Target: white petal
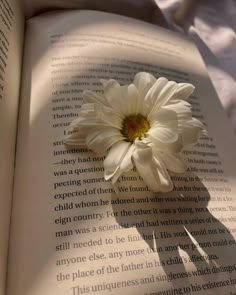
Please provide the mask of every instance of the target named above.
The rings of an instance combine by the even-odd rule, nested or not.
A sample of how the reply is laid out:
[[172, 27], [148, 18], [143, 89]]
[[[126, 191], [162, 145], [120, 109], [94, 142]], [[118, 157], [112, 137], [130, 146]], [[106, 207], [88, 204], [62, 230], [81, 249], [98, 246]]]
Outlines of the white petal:
[[97, 106], [96, 111], [96, 117], [102, 122], [106, 124], [115, 128], [121, 129], [122, 127], [123, 120], [112, 108], [103, 106]]
[[191, 106], [188, 102], [184, 101], [176, 100], [178, 101], [174, 101], [170, 104], [163, 106], [163, 109], [166, 109], [174, 111], [177, 115], [177, 118], [181, 120], [183, 120], [190, 119], [192, 116]]
[[133, 114], [137, 114], [141, 112], [141, 108], [142, 100], [137, 89], [135, 85], [131, 84], [130, 86], [129, 84], [127, 91], [128, 89], [128, 99], [125, 103], [124, 101], [125, 105], [126, 115]]
[[107, 126], [112, 126], [115, 128], [121, 129], [123, 120], [121, 118], [111, 107], [109, 107], [97, 104], [84, 104], [79, 114], [79, 118], [77, 119], [76, 124], [79, 126], [97, 126], [95, 125], [101, 126], [105, 125], [103, 126], [109, 125]]
[[106, 98], [92, 91], [88, 90], [87, 90], [83, 92], [83, 97], [84, 103], [95, 103], [103, 105], [107, 105], [108, 107], [108, 104]]
[[106, 82], [104, 89], [104, 94], [109, 104], [117, 114], [122, 114], [122, 115], [126, 114], [127, 108], [128, 105], [129, 107], [128, 94], [128, 87], [127, 85], [121, 86], [120, 85], [116, 80], [112, 80], [112, 79]]
[[176, 113], [172, 110], [164, 109], [165, 108], [160, 108], [160, 109], [156, 111], [151, 113], [147, 118], [151, 125], [152, 126], [157, 126], [155, 125], [162, 126], [171, 126], [169, 127], [174, 128], [176, 127], [178, 122]]
[[153, 164], [152, 162], [153, 158], [152, 149], [146, 145], [147, 146], [139, 146], [137, 144], [133, 153], [133, 158], [135, 166], [138, 172], [143, 179], [144, 181], [152, 191], [159, 191], [160, 184], [159, 177], [156, 171], [151, 168], [153, 168]]
[[174, 153], [162, 152], [155, 150], [154, 153], [155, 156], [160, 158], [161, 159], [168, 170], [173, 172], [176, 173], [183, 173], [186, 171], [187, 167], [186, 163], [184, 161], [179, 154]]
[[122, 174], [123, 174], [123, 172], [118, 166], [118, 168], [114, 174], [113, 173], [112, 180], [112, 184], [114, 185]]
[[94, 117], [96, 113], [95, 106], [95, 104], [93, 103], [85, 103], [87, 104], [83, 104], [80, 109], [79, 114], [80, 118], [82, 116], [87, 116]]
[[93, 127], [91, 126], [104, 125], [106, 124], [104, 123], [103, 123], [99, 120], [95, 116], [90, 118], [91, 117], [82, 117], [82, 116], [78, 118], [77, 121], [78, 126], [82, 126], [81, 127], [85, 126], [89, 127], [89, 126]]
[[122, 172], [126, 172], [130, 171], [133, 167], [132, 157], [133, 153], [135, 147], [133, 143], [129, 148], [128, 152], [127, 152], [122, 161], [120, 165], [120, 168]]
[[151, 190], [155, 192], [162, 191], [168, 191], [172, 190], [173, 186], [170, 178], [165, 168], [158, 160], [153, 157], [152, 149], [148, 146], [144, 144], [140, 143], [142, 144], [136, 144], [135, 149], [133, 153], [133, 158], [136, 168], [140, 175]]
[[84, 139], [76, 138], [73, 139], [68, 137], [68, 138], [65, 139], [64, 144], [70, 146], [82, 146], [86, 147], [86, 144]]
[[109, 84], [110, 79], [100, 79], [101, 84], [102, 83], [104, 89], [106, 86], [108, 82]]
[[177, 83], [173, 81], [168, 81], [167, 85], [166, 83], [165, 85], [158, 95], [157, 94], [155, 105], [152, 111], [154, 111], [162, 106], [163, 106], [169, 102], [169, 100], [171, 100], [175, 92], [178, 87]]
[[183, 147], [182, 137], [180, 135], [178, 138], [176, 142], [166, 143], [162, 142], [159, 140], [155, 138], [150, 135], [148, 135], [145, 140], [150, 143], [149, 145], [154, 148], [155, 148], [160, 151], [164, 151], [172, 153], [178, 153], [182, 151]]
[[110, 106], [111, 106], [116, 109], [117, 108], [117, 104], [118, 102], [120, 103], [121, 96], [120, 89], [121, 86], [120, 85], [116, 80], [111, 79], [107, 81], [106, 82], [104, 85], [104, 94]]
[[168, 80], [166, 78], [162, 77], [160, 78], [158, 78], [154, 84], [149, 90], [146, 95], [144, 99], [144, 101], [146, 105], [149, 109], [150, 110], [152, 109], [156, 102], [160, 93], [164, 87], [168, 82]]
[[123, 141], [124, 142], [119, 142], [113, 145], [110, 150], [109, 153], [104, 161], [104, 170], [105, 168], [104, 176], [106, 180], [107, 180], [113, 177], [113, 176], [119, 168], [120, 164], [121, 163], [129, 148], [131, 144], [127, 142]]
[[65, 143], [66, 145], [70, 145], [74, 146], [72, 145], [84, 146], [86, 145], [85, 138], [85, 134], [82, 133], [84, 132], [80, 132], [76, 131], [78, 132], [74, 132], [68, 135], [65, 139]]
[[111, 127], [99, 127], [95, 128], [89, 132], [86, 138], [86, 143], [88, 147], [88, 148], [98, 153], [103, 153], [113, 145], [118, 142], [124, 140], [124, 138], [121, 133], [117, 130]]
[[179, 132], [182, 137], [183, 143], [185, 145], [191, 145], [196, 144], [199, 138], [204, 130], [204, 126], [200, 121], [195, 118], [191, 118], [191, 119], [187, 121], [183, 120], [182, 122], [180, 119], [179, 124]]
[[193, 85], [189, 83], [178, 83], [178, 87], [173, 97], [173, 99], [178, 100], [184, 100], [188, 98], [193, 92], [195, 88], [194, 85]]
[[121, 162], [119, 167], [115, 173], [112, 178], [112, 183], [115, 184], [119, 177], [124, 173], [130, 171], [133, 167], [132, 156], [134, 148], [134, 145], [131, 145], [128, 151]]
[[176, 142], [178, 138], [178, 123], [176, 113], [170, 110], [161, 109], [160, 111], [156, 113], [152, 113], [152, 115], [148, 116], [148, 119], [151, 125], [151, 127], [147, 133], [148, 134], [149, 134], [157, 140], [165, 143]]
[[173, 184], [168, 172], [167, 172], [166, 168], [164, 164], [161, 160], [160, 158], [154, 157], [154, 162], [156, 166], [156, 167], [159, 177], [161, 185], [160, 186], [160, 191], [164, 192], [168, 192], [172, 190], [173, 190]]
[[144, 98], [147, 93], [151, 87], [152, 87], [156, 80], [156, 78], [152, 75], [148, 73], [144, 72], [139, 72], [141, 73], [137, 73], [135, 76], [133, 84], [135, 85], [139, 92], [142, 98]]
[[74, 130], [78, 129], [79, 127], [79, 118], [78, 118], [74, 120], [70, 123], [69, 129]]
[[155, 128], [151, 128], [148, 133], [149, 134], [158, 141], [165, 143], [173, 143], [177, 141], [178, 137], [178, 135], [177, 130], [172, 129], [167, 127], [153, 127]]

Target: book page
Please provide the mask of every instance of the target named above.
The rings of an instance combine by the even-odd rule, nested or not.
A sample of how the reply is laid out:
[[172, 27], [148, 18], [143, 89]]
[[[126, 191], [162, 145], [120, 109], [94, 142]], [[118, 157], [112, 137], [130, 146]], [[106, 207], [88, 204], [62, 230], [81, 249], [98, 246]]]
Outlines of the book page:
[[18, 111], [18, 103], [20, 83], [20, 76], [22, 55], [23, 39], [23, 25], [24, 27], [23, 16], [18, 1], [6, 0], [2, 0], [0, 3], [0, 144], [1, 148], [0, 159], [0, 235], [0, 294], [4, 294], [4, 289], [6, 277], [6, 272], [7, 254], [9, 234], [10, 216], [13, 185], [13, 178], [15, 154], [16, 130]]
[[[67, 11], [42, 15], [31, 20], [27, 23], [26, 56], [24, 63], [24, 83], [21, 98], [19, 141], [17, 147], [16, 182], [14, 197], [13, 220], [9, 270], [8, 294], [28, 294], [32, 295], [51, 294], [67, 294], [71, 295], [86, 294], [193, 294], [229, 294], [236, 288], [235, 239], [236, 210], [235, 201], [235, 140], [233, 132], [208, 77], [196, 48], [182, 36], [139, 21], [104, 13]], [[82, 103], [82, 93], [86, 88], [101, 93], [100, 79], [113, 78], [124, 84], [132, 82], [135, 73], [146, 70], [157, 76], [165, 76], [178, 82], [191, 81], [197, 88], [189, 100], [193, 107], [194, 116], [205, 123], [209, 136], [201, 139], [198, 145], [183, 152], [189, 168], [185, 174], [172, 175], [175, 187], [171, 193], [151, 193], [134, 170], [120, 177], [117, 196], [111, 183], [104, 180], [103, 162], [105, 155], [97, 155], [83, 147], [66, 149], [63, 143], [70, 122], [77, 117]]]
[[130, 17], [142, 20], [151, 23], [158, 24], [159, 26], [168, 27], [168, 25], [160, 9], [156, 3], [152, 0], [140, 1], [139, 2], [131, 0], [102, 0], [104, 1], [90, 0], [85, 1], [83, 0], [66, 0], [68, 1], [60, 0], [39, 0], [41, 1], [22, 0], [26, 20], [36, 15], [53, 10], [62, 9], [71, 9], [84, 10], [86, 9], [106, 12], [113, 13]]

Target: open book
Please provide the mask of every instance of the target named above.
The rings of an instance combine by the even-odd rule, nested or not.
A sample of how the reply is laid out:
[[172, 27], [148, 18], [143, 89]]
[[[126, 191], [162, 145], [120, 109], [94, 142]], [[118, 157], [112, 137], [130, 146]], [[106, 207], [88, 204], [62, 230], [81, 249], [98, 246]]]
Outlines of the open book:
[[[235, 254], [236, 216], [235, 194], [236, 186], [235, 136], [212, 86], [199, 53], [193, 45], [181, 35], [141, 21], [102, 12], [71, 10], [49, 12], [32, 18], [26, 23], [24, 36], [24, 21], [16, 0], [14, 4], [4, 0], [1, 8], [4, 12], [0, 24], [1, 72], [0, 105], [1, 118], [0, 131], [1, 148], [0, 159], [1, 198], [0, 215], [0, 275], [0, 294], [38, 295], [51, 294], [103, 294], [173, 295], [190, 294], [236, 294], [236, 258]], [[103, 155], [97, 155], [84, 148], [66, 149], [63, 142], [71, 121], [77, 117], [82, 101], [82, 92], [87, 89], [99, 92], [102, 88], [99, 79], [113, 78], [124, 84], [131, 82], [135, 74], [141, 71], [148, 71], [157, 77], [162, 76], [178, 82], [192, 82], [197, 88], [188, 100], [192, 105], [194, 117], [199, 118], [206, 126], [209, 135], [192, 148], [184, 150], [183, 155], [190, 169], [184, 174], [172, 176], [175, 187], [172, 192], [164, 194], [150, 192], [135, 171], [126, 174], [119, 180], [119, 195], [115, 194], [112, 184], [103, 179]]]

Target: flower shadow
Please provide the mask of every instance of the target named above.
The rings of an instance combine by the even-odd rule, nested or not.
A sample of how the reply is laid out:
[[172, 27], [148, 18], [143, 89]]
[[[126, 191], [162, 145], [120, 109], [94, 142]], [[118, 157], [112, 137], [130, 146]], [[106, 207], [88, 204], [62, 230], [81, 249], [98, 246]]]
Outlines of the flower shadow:
[[[229, 230], [222, 222], [227, 222], [228, 218], [220, 217], [220, 219], [215, 218], [212, 212], [217, 212], [222, 209], [214, 196], [209, 209], [210, 194], [206, 188], [197, 176], [191, 173], [186, 173], [181, 178], [184, 180], [176, 182], [174, 191], [164, 194], [151, 194], [144, 198], [137, 197], [135, 202], [129, 203], [125, 207], [113, 204], [112, 206], [114, 211], [119, 212], [116, 217], [116, 221], [122, 226], [124, 223], [128, 227], [136, 227], [137, 231], [148, 246], [148, 254], [153, 252], [157, 254], [158, 267], [161, 265], [173, 287], [178, 287], [178, 279], [173, 278], [173, 273], [182, 273], [181, 283], [188, 285], [194, 282], [193, 277], [194, 273], [188, 271], [194, 269], [195, 265], [196, 277], [208, 275], [214, 273], [215, 281], [220, 274], [217, 270], [223, 265], [232, 263], [236, 247], [234, 239]], [[226, 272], [225, 276], [230, 280], [230, 273]], [[127, 196], [121, 194], [119, 197], [121, 199]], [[118, 197], [114, 195], [113, 200]]]

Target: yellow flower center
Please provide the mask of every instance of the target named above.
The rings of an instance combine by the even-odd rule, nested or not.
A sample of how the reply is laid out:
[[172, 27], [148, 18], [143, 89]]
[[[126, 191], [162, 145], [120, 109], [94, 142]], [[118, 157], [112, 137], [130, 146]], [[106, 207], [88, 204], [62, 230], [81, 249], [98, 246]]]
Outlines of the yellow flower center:
[[131, 115], [125, 118], [123, 122], [122, 133], [125, 136], [129, 142], [133, 142], [136, 138], [141, 139], [149, 129], [150, 127], [150, 125], [146, 118], [142, 115], [140, 114], [136, 114], [138, 115]]

